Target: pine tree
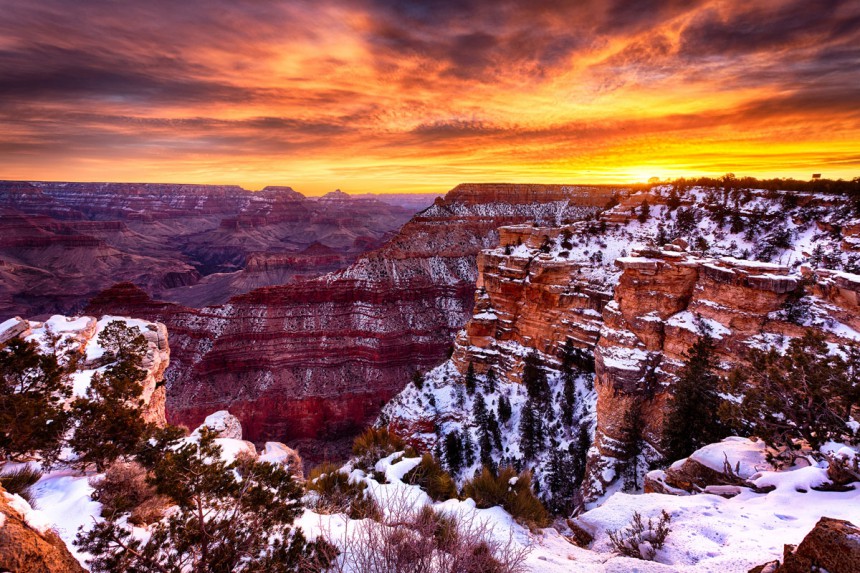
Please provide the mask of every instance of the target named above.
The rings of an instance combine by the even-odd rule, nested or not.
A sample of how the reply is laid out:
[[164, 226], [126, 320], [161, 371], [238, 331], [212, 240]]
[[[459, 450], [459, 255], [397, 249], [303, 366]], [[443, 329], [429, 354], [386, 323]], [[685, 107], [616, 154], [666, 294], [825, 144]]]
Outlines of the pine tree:
[[68, 424], [68, 416], [63, 406], [70, 393], [70, 385], [67, 380], [68, 372], [59, 364], [55, 354], [41, 355], [35, 342], [27, 342], [17, 337], [0, 346], [0, 460], [10, 458], [14, 460], [36, 454], [40, 455], [49, 464], [58, 456]]
[[475, 397], [473, 403], [473, 418], [479, 429], [485, 429], [487, 425], [487, 409], [483, 394], [479, 393]]
[[465, 395], [464, 386], [457, 383], [455, 390], [455, 405], [458, 410], [463, 410], [465, 407], [466, 396]]
[[487, 371], [485, 381], [485, 390], [487, 394], [493, 394], [496, 392], [497, 380], [496, 374], [492, 368], [489, 368]]
[[477, 377], [475, 373], [474, 366], [471, 361], [468, 366], [467, 372], [465, 378], [465, 384], [466, 390], [469, 395], [473, 395], [476, 389], [477, 381]]
[[716, 359], [714, 355], [714, 342], [709, 333], [704, 331], [688, 352], [685, 363], [678, 374], [678, 379], [673, 388], [673, 393], [664, 421], [663, 438], [662, 445], [667, 458], [674, 461], [688, 456], [697, 449], [707, 444], [718, 441], [727, 435], [727, 431], [721, 423], [718, 412], [721, 400], [718, 392], [719, 378], [716, 372]]
[[459, 432], [455, 430], [449, 433], [445, 437], [445, 457], [449, 470], [453, 475], [457, 475], [461, 470], [463, 463], [463, 442]]
[[644, 434], [645, 421], [643, 417], [643, 404], [641, 399], [637, 398], [632, 401], [625, 412], [619, 434], [618, 456], [620, 477], [624, 480], [624, 490], [638, 490], [640, 486], [640, 466], [643, 461], [647, 445]]
[[99, 336], [99, 343], [107, 350], [106, 355], [114, 360], [105, 370], [94, 375], [84, 397], [75, 399], [71, 405], [71, 415], [74, 421], [75, 430], [68, 444], [78, 454], [73, 466], [82, 469], [92, 464], [101, 472], [116, 459], [133, 455], [152, 427], [142, 419], [142, 384], [147, 374], [140, 366], [145, 355], [146, 341], [137, 327], [127, 327], [123, 321], [112, 321]]
[[494, 413], [490, 410], [488, 417], [487, 429], [493, 440], [493, 443], [497, 449], [501, 450], [502, 446], [502, 442], [501, 433], [498, 421]]
[[424, 378], [420, 371], [416, 370], [413, 374], [412, 379], [413, 384], [419, 391], [423, 389], [424, 383]]
[[540, 415], [535, 409], [533, 401], [530, 398], [524, 405], [521, 412], [520, 427], [519, 425], [521, 450], [524, 456], [528, 459], [533, 459], [538, 452], [542, 449], [544, 442], [544, 437], [543, 422]]
[[149, 442], [141, 456], [141, 463], [150, 471], [149, 480], [159, 494], [168, 498], [176, 508], [164, 519], [151, 525], [147, 537], [137, 536], [128, 521], [131, 509], [114, 514], [78, 535], [75, 544], [93, 557], [88, 563], [91, 571], [98, 573], [120, 571], [150, 572], [185, 571], [192, 573], [225, 572], [248, 573], [256, 571], [277, 572], [299, 571], [312, 564], [324, 569], [338, 552], [326, 542], [308, 543], [300, 530], [292, 530], [291, 524], [302, 511], [303, 488], [282, 465], [260, 462], [247, 458], [228, 463], [223, 460], [213, 432], [204, 429], [198, 441], [183, 442], [181, 434], [170, 429]]
[[467, 427], [464, 431], [465, 437], [463, 441], [463, 457], [464, 467], [467, 468], [471, 467], [475, 462], [475, 446], [471, 431]]
[[546, 480], [548, 493], [547, 497], [548, 507], [553, 514], [569, 514], [574, 508], [578, 491], [578, 485], [573, 478], [575, 468], [571, 451], [555, 448], [551, 452], [547, 469]]
[[638, 216], [638, 221], [641, 223], [645, 223], [650, 216], [650, 206], [647, 200], [648, 199], [644, 199], [641, 204]]
[[550, 398], [550, 390], [546, 374], [542, 366], [539, 355], [534, 349], [525, 357], [522, 380], [527, 390], [529, 398], [542, 406], [549, 404]]
[[803, 337], [793, 339], [783, 355], [773, 349], [767, 352], [751, 349], [749, 359], [757, 368], [735, 369], [733, 378], [742, 378], [749, 386], [741, 408], [743, 418], [750, 424], [750, 431], [773, 446], [794, 449], [802, 439], [815, 448], [830, 440], [838, 440], [851, 433], [845, 421], [845, 412], [853, 402], [857, 379], [849, 380], [852, 375], [851, 369], [845, 360], [830, 354], [824, 335], [809, 329]]
[[567, 427], [571, 427], [573, 423], [575, 404], [575, 386], [576, 374], [574, 370], [574, 348], [571, 340], [569, 338], [566, 342], [562, 352], [562, 359], [561, 370], [563, 385], [562, 410], [562, 422]]
[[499, 402], [497, 407], [498, 413], [498, 418], [501, 424], [506, 424], [510, 419], [512, 415], [512, 408], [509, 399], [503, 395], [499, 397]]
[[573, 480], [577, 487], [581, 485], [585, 477], [588, 455], [591, 445], [591, 439], [588, 422], [581, 422], [578, 429], [576, 441], [569, 446], [573, 461]]

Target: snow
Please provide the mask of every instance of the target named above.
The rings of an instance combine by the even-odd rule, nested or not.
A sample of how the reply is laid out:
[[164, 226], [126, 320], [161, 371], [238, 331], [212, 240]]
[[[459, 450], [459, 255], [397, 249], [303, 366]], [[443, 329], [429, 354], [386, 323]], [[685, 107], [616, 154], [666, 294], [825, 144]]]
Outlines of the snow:
[[191, 436], [199, 436], [200, 432], [205, 427], [213, 431], [221, 438], [231, 438], [237, 440], [241, 440], [242, 436], [242, 429], [240, 421], [226, 410], [221, 410], [209, 415], [205, 418], [203, 424], [194, 430]]
[[20, 321], [17, 317], [13, 317], [4, 321], [0, 325], [0, 334], [13, 327], [17, 325]]
[[681, 328], [695, 333], [699, 333], [699, 324], [703, 325], [712, 337], [719, 340], [726, 336], [730, 335], [732, 331], [714, 319], [706, 318], [689, 311], [682, 311], [670, 317], [667, 322], [668, 325]]
[[735, 258], [736, 257], [723, 257], [719, 260], [731, 266], [742, 268], [749, 271], [765, 271], [788, 270], [785, 266], [779, 264]]
[[733, 436], [725, 439], [718, 443], [708, 445], [693, 453], [689, 458], [717, 472], [723, 472], [726, 460], [735, 473], [743, 479], [748, 479], [762, 470], [773, 469], [770, 463], [766, 461], [767, 447], [762, 440], [753, 441], [748, 438]]
[[778, 473], [768, 472], [761, 483], [778, 486], [775, 491], [765, 494], [755, 494], [748, 490], [730, 499], [704, 494], [683, 497], [657, 494], [631, 495], [617, 492], [601, 506], [582, 515], [578, 521], [596, 536], [592, 549], [603, 552], [609, 549], [607, 530], [616, 530], [628, 524], [634, 511], [638, 511], [646, 518], [657, 518], [663, 509], [672, 516], [670, 533], [664, 549], [657, 552], [657, 560], [683, 572], [709, 572], [742, 573], [757, 565], [781, 557], [784, 544], [797, 544], [823, 515], [860, 523], [860, 491], [839, 493], [808, 490], [805, 494], [796, 490], [802, 486], [808, 487], [817, 482], [819, 468], [804, 468], [799, 470]]
[[266, 442], [264, 446], [264, 451], [260, 454], [259, 459], [261, 461], [275, 464], [284, 463], [292, 457], [293, 453], [287, 446], [279, 442]]

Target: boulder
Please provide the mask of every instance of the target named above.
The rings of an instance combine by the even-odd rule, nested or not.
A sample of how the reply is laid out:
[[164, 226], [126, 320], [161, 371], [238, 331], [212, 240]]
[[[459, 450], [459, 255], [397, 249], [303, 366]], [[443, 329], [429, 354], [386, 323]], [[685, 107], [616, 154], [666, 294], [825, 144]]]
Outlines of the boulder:
[[291, 448], [280, 442], [266, 442], [264, 451], [259, 455], [259, 460], [263, 462], [278, 463], [285, 465], [295, 477], [303, 478], [303, 461], [299, 454], [295, 449]]
[[198, 435], [204, 426], [215, 432], [217, 438], [226, 438], [240, 440], [242, 439], [242, 427], [239, 419], [231, 414], [226, 410], [220, 410], [206, 417], [202, 425], [195, 429], [192, 435]]

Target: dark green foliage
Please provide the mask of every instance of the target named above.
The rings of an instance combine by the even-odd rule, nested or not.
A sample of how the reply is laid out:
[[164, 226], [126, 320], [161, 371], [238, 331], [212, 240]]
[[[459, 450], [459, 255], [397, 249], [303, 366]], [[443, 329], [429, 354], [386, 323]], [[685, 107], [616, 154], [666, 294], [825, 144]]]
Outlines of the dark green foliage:
[[851, 433], [846, 424], [845, 413], [857, 400], [857, 350], [848, 351], [849, 362], [829, 353], [823, 334], [810, 330], [802, 337], [791, 340], [784, 355], [773, 349], [767, 352], [752, 349], [748, 358], [757, 367], [734, 370], [732, 378], [733, 382], [742, 381], [749, 386], [741, 406], [741, 415], [750, 432], [761, 437], [771, 445], [795, 450], [803, 440], [815, 449], [830, 439], [838, 440]]
[[539, 356], [536, 351], [533, 350], [525, 357], [522, 377], [522, 381], [527, 390], [529, 398], [542, 405], [548, 404], [550, 399], [550, 391], [547, 377]]
[[62, 444], [62, 440], [68, 424], [68, 416], [62, 405], [70, 393], [70, 385], [67, 380], [67, 372], [58, 362], [55, 355], [41, 355], [36, 344], [16, 337], [0, 347], [0, 459], [9, 458], [16, 460], [38, 454], [48, 463], [56, 459]]
[[163, 509], [170, 503], [165, 497], [156, 495], [154, 487], [147, 480], [147, 470], [137, 462], [117, 462], [110, 466], [103, 475], [90, 480], [90, 484], [93, 488], [92, 499], [102, 504], [101, 514], [103, 518], [112, 519], [127, 514], [129, 522], [135, 525], [143, 525], [157, 521], [163, 516]]
[[282, 466], [258, 462], [249, 457], [230, 463], [223, 461], [213, 432], [204, 429], [198, 442], [179, 442], [168, 433], [162, 433], [147, 445], [147, 451], [141, 456], [150, 474], [149, 481], [160, 495], [166, 496], [179, 509], [150, 527], [151, 536], [144, 540], [135, 536], [120, 515], [97, 524], [88, 532], [79, 534], [75, 544], [93, 556], [88, 563], [93, 572], [160, 572], [223, 573], [260, 571], [273, 572], [299, 571], [304, 563], [328, 561], [335, 555], [331, 546], [322, 542], [310, 544], [301, 536], [293, 536], [290, 525], [300, 513], [302, 488]]
[[730, 232], [733, 234], [741, 233], [745, 231], [745, 225], [744, 220], [738, 213], [734, 213], [731, 218], [731, 223]]
[[450, 474], [446, 472], [439, 461], [434, 456], [424, 453], [419, 464], [404, 475], [403, 482], [420, 486], [435, 501], [442, 501], [458, 497], [455, 484]]
[[498, 418], [501, 424], [505, 424], [509, 421], [512, 415], [512, 408], [509, 399], [503, 395], [499, 397], [499, 402], [497, 407], [498, 411]]
[[534, 402], [530, 397], [522, 408], [519, 428], [520, 434], [520, 448], [524, 456], [528, 459], [533, 459], [538, 452], [542, 450], [545, 440], [545, 436], [542, 416], [536, 411]]
[[467, 371], [464, 382], [466, 389], [467, 393], [470, 395], [474, 394], [477, 384], [477, 377], [475, 372], [473, 363], [470, 361]]
[[647, 200], [648, 199], [644, 199], [641, 204], [637, 218], [640, 223], [645, 223], [649, 219], [650, 215], [650, 206]]
[[494, 394], [496, 392], [497, 384], [497, 377], [493, 369], [489, 368], [486, 373], [485, 382], [484, 386], [486, 393], [490, 394]]
[[695, 210], [692, 206], [687, 208], [679, 208], [676, 213], [675, 217], [674, 234], [675, 236], [686, 235], [692, 232], [697, 226]]
[[678, 208], [681, 204], [681, 200], [679, 195], [677, 189], [673, 187], [667, 200], [667, 207], [669, 212], [673, 211]]
[[485, 399], [482, 394], [478, 393], [475, 397], [473, 403], [473, 418], [476, 425], [480, 428], [485, 428], [487, 424], [488, 416]]
[[455, 430], [447, 434], [444, 442], [445, 456], [449, 471], [456, 476], [459, 473], [464, 463], [464, 446], [462, 437], [459, 431]]
[[589, 430], [589, 426], [587, 422], [581, 422], [578, 429], [576, 441], [570, 445], [574, 462], [574, 470], [573, 479], [577, 486], [581, 485], [585, 476], [587, 462], [588, 452], [591, 446], [591, 438]]
[[463, 459], [464, 467], [467, 468], [471, 467], [475, 462], [475, 445], [473, 440], [471, 431], [468, 428], [463, 431], [464, 436], [463, 445]]
[[575, 382], [577, 374], [574, 368], [575, 355], [572, 341], [568, 339], [565, 344], [562, 351], [562, 359], [561, 372], [563, 384], [562, 409], [562, 422], [566, 427], [570, 427], [573, 423], [575, 405]]
[[728, 430], [721, 424], [718, 411], [721, 401], [718, 390], [720, 380], [716, 372], [716, 362], [713, 339], [706, 331], [688, 351], [685, 363], [679, 372], [677, 381], [673, 386], [668, 411], [664, 419], [663, 446], [665, 456], [671, 461], [687, 457], [697, 449], [707, 444], [718, 441], [728, 434]]
[[99, 335], [99, 343], [107, 350], [106, 357], [113, 360], [104, 371], [94, 374], [85, 398], [76, 398], [71, 405], [71, 413], [76, 428], [68, 445], [79, 454], [73, 465], [81, 470], [93, 464], [98, 471], [102, 471], [115, 460], [132, 456], [153, 429], [141, 417], [143, 385], [147, 372], [140, 367], [146, 350], [146, 342], [138, 327], [128, 327], [123, 321], [112, 321]]
[[647, 446], [644, 435], [645, 421], [643, 417], [643, 401], [638, 397], [632, 401], [625, 412], [619, 434], [618, 456], [620, 477], [624, 480], [624, 490], [638, 490], [640, 486], [640, 466], [644, 460], [644, 456]]
[[0, 474], [0, 485], [10, 494], [17, 494], [33, 506], [34, 504], [31, 491], [31, 487], [37, 483], [42, 476], [41, 470], [37, 467], [32, 465], [26, 464]]
[[420, 371], [416, 370], [413, 374], [412, 381], [414, 385], [419, 391], [423, 389], [424, 383], [424, 378]]
[[555, 515], [569, 515], [580, 502], [579, 489], [580, 482], [576, 481], [575, 477], [578, 472], [577, 461], [574, 455], [575, 449], [562, 449], [554, 448], [550, 455], [546, 478], [547, 488], [546, 501], [548, 509]]
[[532, 475], [527, 471], [518, 474], [513, 468], [506, 466], [499, 469], [498, 473], [494, 474], [489, 468], [483, 468], [481, 472], [463, 485], [463, 496], [474, 500], [478, 508], [502, 507], [521, 523], [531, 526], [543, 527], [549, 523], [549, 514], [531, 489]]
[[563, 249], [570, 250], [573, 246], [571, 241], [572, 237], [572, 232], [568, 229], [564, 229], [562, 232], [562, 237], [561, 246]]

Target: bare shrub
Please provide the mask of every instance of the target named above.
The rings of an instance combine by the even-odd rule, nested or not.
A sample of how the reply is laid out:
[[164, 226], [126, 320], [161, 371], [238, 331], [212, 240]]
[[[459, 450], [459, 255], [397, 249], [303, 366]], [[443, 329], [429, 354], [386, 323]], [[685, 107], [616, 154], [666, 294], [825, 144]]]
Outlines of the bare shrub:
[[33, 507], [35, 507], [33, 496], [30, 488], [37, 483], [42, 476], [42, 471], [37, 467], [26, 464], [12, 470], [4, 472], [0, 475], [0, 484], [8, 493], [19, 495]]
[[379, 520], [366, 520], [351, 523], [339, 539], [334, 539], [330, 531], [323, 531], [323, 539], [339, 547], [341, 554], [332, 567], [333, 572], [361, 571], [365, 573], [513, 573], [524, 571], [524, 561], [529, 548], [514, 543], [512, 531], [504, 542], [492, 534], [492, 525], [479, 519], [476, 512], [460, 515], [439, 511], [427, 505], [416, 507], [413, 497], [404, 489], [402, 493], [386, 496], [381, 504], [382, 514]]
[[613, 550], [626, 556], [651, 561], [656, 555], [657, 550], [662, 549], [671, 530], [669, 526], [671, 519], [670, 515], [664, 510], [656, 524], [650, 517], [646, 523], [638, 512], [634, 512], [631, 523], [623, 529], [612, 531], [607, 531]]
[[123, 513], [130, 513], [129, 522], [135, 525], [144, 525], [156, 522], [162, 518], [165, 510], [170, 504], [166, 497], [156, 494], [155, 489], [147, 481], [147, 472], [138, 462], [117, 462], [110, 466], [103, 476], [91, 479], [90, 484], [94, 489], [92, 498], [102, 504], [101, 516], [108, 519]]
[[373, 497], [366, 492], [367, 485], [363, 482], [350, 480], [350, 476], [335, 464], [326, 462], [312, 469], [306, 484], [307, 490], [316, 494], [311, 497], [310, 506], [316, 511], [323, 514], [344, 513], [354, 519], [375, 518], [379, 516], [380, 511]]

